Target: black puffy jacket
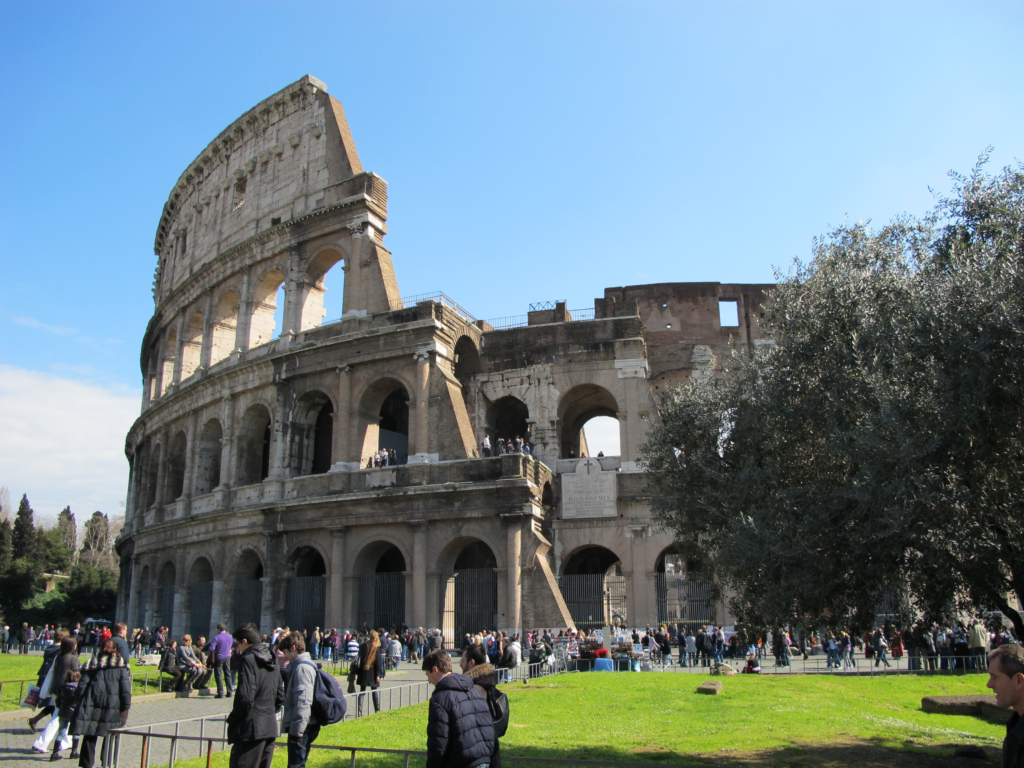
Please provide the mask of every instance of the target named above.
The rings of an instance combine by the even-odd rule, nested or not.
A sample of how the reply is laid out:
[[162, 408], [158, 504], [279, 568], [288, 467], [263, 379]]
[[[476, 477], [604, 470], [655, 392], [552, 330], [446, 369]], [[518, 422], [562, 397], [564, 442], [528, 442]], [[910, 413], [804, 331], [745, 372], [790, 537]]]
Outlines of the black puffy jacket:
[[239, 657], [237, 665], [237, 683], [232, 709], [227, 719], [228, 725], [227, 740], [231, 744], [274, 738], [278, 737], [278, 724], [275, 716], [276, 710], [283, 706], [285, 693], [275, 656], [267, 644], [261, 642], [248, 649]]
[[454, 673], [446, 675], [437, 684], [430, 700], [427, 731], [427, 768], [473, 768], [478, 765], [490, 762], [495, 742], [490, 709], [483, 695], [475, 688], [473, 680], [467, 675]]
[[111, 656], [100, 656], [90, 659], [84, 670], [77, 688], [77, 695], [69, 730], [72, 735], [105, 736], [110, 728], [122, 727], [121, 712], [127, 712], [131, 705], [131, 679], [129, 669], [119, 653]]

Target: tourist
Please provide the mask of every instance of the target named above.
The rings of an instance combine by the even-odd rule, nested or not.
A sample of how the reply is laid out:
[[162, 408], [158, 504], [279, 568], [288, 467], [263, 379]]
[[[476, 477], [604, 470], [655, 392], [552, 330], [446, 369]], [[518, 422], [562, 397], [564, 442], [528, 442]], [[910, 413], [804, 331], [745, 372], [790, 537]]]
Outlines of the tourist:
[[28, 645], [33, 633], [30, 629], [27, 622], [23, 622], [17, 636], [19, 645], [19, 655], [27, 655], [28, 651]]
[[[69, 679], [69, 674], [80, 672], [80, 662], [76, 652], [77, 644], [74, 638], [69, 636], [66, 631], [61, 630], [56, 635], [57, 640], [53, 647], [56, 654], [52, 667], [51, 681], [49, 690], [55, 714], [42, 733], [33, 745], [33, 750], [42, 753], [48, 749], [50, 741], [56, 736], [53, 752], [59, 754], [60, 750], [69, 748], [71, 744], [67, 732], [74, 700], [68, 701], [61, 699], [63, 686]], [[29, 720], [30, 728], [35, 731], [33, 720], [38, 721], [43, 713], [41, 715]], [[63, 706], [64, 714], [60, 713]]]
[[491, 445], [490, 441], [489, 436], [485, 434], [481, 444], [482, 449], [482, 453], [485, 458], [489, 458], [491, 455]]
[[889, 645], [881, 628], [876, 628], [872, 637], [872, 644], [875, 655], [875, 667], [878, 667], [881, 662], [887, 668], [891, 666], [886, 657], [886, 655]]
[[119, 653], [125, 661], [126, 665], [130, 665], [131, 655], [126, 637], [127, 633], [127, 626], [123, 623], [118, 623], [113, 626], [113, 631], [110, 638], [114, 641]]
[[205, 668], [198, 658], [192, 645], [192, 637], [187, 634], [182, 637], [182, 645], [178, 646], [175, 657], [175, 662], [182, 675], [179, 686], [176, 690], [189, 693], [198, 679], [202, 676]]
[[990, 637], [989, 633], [981, 621], [977, 621], [971, 625], [969, 632], [970, 652], [976, 669], [980, 671], [985, 668], [986, 656], [987, 649], [990, 642]]
[[[38, 705], [41, 709], [39, 713], [27, 721], [31, 732], [35, 733], [38, 722], [55, 711], [55, 707], [48, 690], [44, 690], [46, 678], [59, 654], [59, 646], [52, 645], [44, 651], [42, 662], [37, 674], [37, 680], [36, 684], [40, 692]], [[45, 752], [45, 747], [35, 750], [39, 752]]]
[[280, 641], [278, 647], [288, 661], [288, 678], [281, 729], [287, 736], [288, 768], [304, 768], [311, 744], [318, 736], [321, 727], [311, 718], [311, 710], [316, 682], [317, 670], [306, 648], [302, 635], [297, 632], [292, 632]]
[[382, 651], [378, 632], [370, 630], [368, 640], [359, 646], [356, 666], [356, 674], [355, 681], [359, 686], [359, 694], [357, 708], [357, 717], [361, 716], [365, 689], [371, 688], [374, 712], [380, 712], [380, 695], [378, 690], [381, 678], [385, 675], [384, 664], [384, 655]]
[[232, 745], [229, 763], [230, 768], [270, 768], [274, 749], [274, 743], [279, 731], [275, 713], [284, 703], [285, 693], [275, 656], [266, 642], [261, 642], [257, 628], [252, 624], [245, 624], [235, 629], [237, 683], [231, 712], [227, 718], [227, 741]]
[[486, 700], [468, 675], [452, 673], [451, 657], [444, 651], [431, 651], [424, 660], [421, 667], [427, 674], [428, 682], [434, 686], [428, 711], [426, 768], [473, 768], [489, 764], [496, 747], [491, 713]]
[[1007, 768], [1020, 768], [1024, 767], [1024, 697], [1024, 647], [1014, 644], [1001, 645], [987, 656], [989, 676], [986, 686], [996, 694], [996, 706], [1003, 709], [1011, 707], [1012, 711], [1006, 725], [1006, 735], [1002, 748], [1002, 767]]
[[79, 768], [93, 768], [96, 750], [96, 743], [99, 737], [105, 737], [111, 728], [122, 727], [126, 724], [131, 703], [131, 679], [127, 661], [120, 655], [115, 641], [108, 639], [99, 649], [98, 654], [89, 660], [83, 672], [73, 713], [70, 722], [69, 731], [72, 735], [81, 736]]
[[218, 633], [210, 643], [210, 650], [217, 689], [216, 698], [223, 698], [225, 694], [225, 686], [228, 697], [233, 695], [233, 688], [229, 669], [232, 650], [234, 641], [231, 635], [226, 632], [226, 624], [218, 623], [216, 628]]
[[[472, 645], [463, 651], [460, 661], [460, 666], [462, 673], [470, 677], [475, 687], [490, 705], [497, 690], [496, 669], [488, 663], [481, 645]], [[508, 722], [508, 712], [507, 708], [500, 720], [495, 720], [496, 713], [489, 705], [494, 731], [494, 748], [491, 755], [490, 768], [501, 768], [499, 737], [504, 735]]]

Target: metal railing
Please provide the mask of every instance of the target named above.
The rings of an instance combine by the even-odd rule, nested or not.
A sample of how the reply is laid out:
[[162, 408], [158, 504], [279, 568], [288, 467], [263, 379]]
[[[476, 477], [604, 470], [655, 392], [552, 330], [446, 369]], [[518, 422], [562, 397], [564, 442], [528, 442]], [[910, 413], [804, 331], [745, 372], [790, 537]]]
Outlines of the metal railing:
[[586, 321], [595, 319], [595, 308], [591, 307], [589, 308], [568, 310], [573, 321]]
[[514, 328], [528, 326], [528, 315], [519, 315], [517, 316], [510, 316], [488, 320], [485, 321], [495, 330], [504, 330]]
[[433, 292], [406, 297], [402, 297], [400, 300], [402, 308], [408, 307], [422, 301], [435, 301], [450, 309], [468, 322], [472, 324], [476, 322], [476, 318], [452, 299], [442, 292]]
[[557, 304], [560, 303], [564, 305], [567, 302], [563, 299], [559, 300], [543, 301], [529, 304], [529, 312], [537, 311], [552, 310], [556, 309]]

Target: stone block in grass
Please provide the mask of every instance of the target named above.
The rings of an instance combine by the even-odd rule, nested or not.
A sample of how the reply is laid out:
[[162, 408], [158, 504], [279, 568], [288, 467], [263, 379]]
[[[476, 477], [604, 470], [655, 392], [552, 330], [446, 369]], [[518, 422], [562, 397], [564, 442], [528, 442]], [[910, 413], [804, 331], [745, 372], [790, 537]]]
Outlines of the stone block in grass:
[[720, 695], [723, 691], [723, 686], [721, 681], [706, 681], [697, 688], [696, 692], [700, 694], [713, 695]]

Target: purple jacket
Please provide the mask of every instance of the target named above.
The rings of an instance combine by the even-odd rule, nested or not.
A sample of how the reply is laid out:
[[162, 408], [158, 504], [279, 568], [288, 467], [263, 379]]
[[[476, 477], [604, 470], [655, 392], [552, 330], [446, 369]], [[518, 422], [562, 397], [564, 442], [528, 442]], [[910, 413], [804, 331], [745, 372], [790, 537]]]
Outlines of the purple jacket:
[[210, 644], [211, 650], [213, 651], [215, 659], [222, 659], [229, 658], [231, 654], [232, 645], [234, 641], [231, 635], [225, 631], [218, 634], [214, 638]]

